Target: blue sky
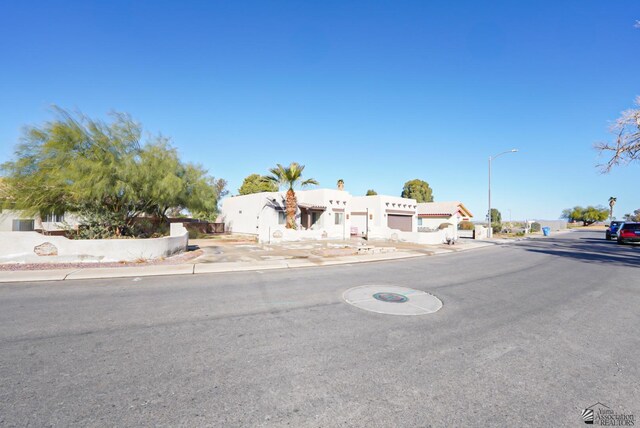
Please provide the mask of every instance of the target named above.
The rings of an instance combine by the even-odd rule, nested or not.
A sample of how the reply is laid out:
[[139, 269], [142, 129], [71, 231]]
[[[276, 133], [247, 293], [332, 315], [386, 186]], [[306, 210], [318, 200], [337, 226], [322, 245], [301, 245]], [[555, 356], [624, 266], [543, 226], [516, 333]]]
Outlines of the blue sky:
[[307, 166], [305, 172], [326, 187], [334, 187], [340, 177], [350, 192], [358, 196], [371, 187], [380, 193], [398, 195], [405, 181], [417, 178], [430, 182], [436, 200], [462, 200], [480, 220], [487, 208], [487, 158], [515, 146], [520, 152], [501, 157], [493, 163], [493, 205], [509, 218], [558, 218], [563, 208], [579, 204], [606, 204], [609, 196], [618, 197], [617, 216], [640, 208], [637, 187], [640, 162], [603, 175], [594, 166], [600, 161], [592, 143], [610, 138], [608, 126], [640, 93], [640, 29], [633, 26], [640, 17], [640, 4], [637, 0], [528, 2], [429, 1], [221, 2], [206, 1], [4, 2], [0, 11], [0, 162], [10, 158], [23, 125], [41, 123], [52, 118], [50, 108], [53, 104], [103, 119], [110, 110], [129, 112], [151, 132], [172, 137], [184, 160], [201, 163], [215, 176], [227, 179], [233, 194], [248, 173], [265, 173], [273, 164], [297, 161]]

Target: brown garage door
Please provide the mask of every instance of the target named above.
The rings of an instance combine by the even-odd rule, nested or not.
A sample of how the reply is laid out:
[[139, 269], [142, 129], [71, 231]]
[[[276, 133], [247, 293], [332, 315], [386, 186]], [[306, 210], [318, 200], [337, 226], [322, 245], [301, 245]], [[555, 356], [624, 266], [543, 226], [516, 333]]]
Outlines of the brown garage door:
[[397, 229], [402, 231], [411, 232], [412, 230], [412, 216], [388, 214], [388, 227], [393, 229]]

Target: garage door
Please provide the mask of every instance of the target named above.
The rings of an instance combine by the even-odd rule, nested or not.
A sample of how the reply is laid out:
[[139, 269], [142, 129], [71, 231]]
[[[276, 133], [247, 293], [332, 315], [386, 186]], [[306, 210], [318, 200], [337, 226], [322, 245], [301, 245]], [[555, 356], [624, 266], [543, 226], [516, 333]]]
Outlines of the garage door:
[[412, 216], [388, 214], [388, 227], [393, 229], [397, 229], [402, 231], [411, 232], [412, 230]]

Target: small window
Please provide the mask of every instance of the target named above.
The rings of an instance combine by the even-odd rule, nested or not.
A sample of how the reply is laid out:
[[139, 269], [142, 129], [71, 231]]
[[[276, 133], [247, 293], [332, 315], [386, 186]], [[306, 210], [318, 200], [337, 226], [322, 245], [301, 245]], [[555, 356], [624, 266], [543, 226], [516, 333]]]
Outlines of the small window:
[[282, 211], [278, 211], [278, 223], [279, 225], [283, 225], [286, 224], [286, 213]]
[[335, 213], [334, 219], [335, 223], [335, 225], [342, 225], [344, 221], [344, 213]]
[[64, 222], [64, 214], [56, 214], [50, 213], [45, 216], [44, 222], [60, 223]]
[[422, 226], [423, 224], [423, 220], [422, 218], [418, 218], [417, 224], [418, 226]]
[[12, 224], [12, 231], [34, 231], [34, 220], [32, 219], [13, 219]]

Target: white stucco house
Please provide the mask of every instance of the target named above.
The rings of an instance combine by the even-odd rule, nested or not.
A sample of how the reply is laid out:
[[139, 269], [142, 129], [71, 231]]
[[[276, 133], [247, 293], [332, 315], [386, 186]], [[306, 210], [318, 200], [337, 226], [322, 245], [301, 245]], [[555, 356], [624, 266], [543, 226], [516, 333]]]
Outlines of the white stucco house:
[[448, 223], [453, 226], [454, 236], [457, 237], [458, 224], [462, 221], [469, 221], [473, 216], [471, 212], [459, 201], [451, 201], [447, 202], [417, 203], [418, 230], [424, 232], [437, 229], [444, 223]]
[[267, 192], [229, 197], [222, 201], [221, 213], [217, 221], [225, 224], [225, 230], [234, 233], [255, 235], [260, 242], [267, 243], [308, 239], [332, 239], [343, 240], [353, 236], [365, 237], [373, 240], [378, 239], [429, 244], [440, 244], [453, 235], [453, 227], [449, 230], [436, 229], [419, 231], [419, 204], [413, 199], [385, 195], [363, 196], [352, 196], [349, 192], [338, 189], [297, 190], [298, 211], [296, 215], [296, 229], [286, 229], [286, 192]]
[[36, 231], [40, 231], [44, 233], [52, 233], [61, 232], [65, 230], [69, 227], [73, 228], [79, 224], [79, 220], [73, 213], [57, 214], [51, 214], [44, 216], [34, 215], [28, 215], [24, 212], [19, 210], [13, 210], [5, 209], [0, 211], [0, 232], [6, 232], [13, 231], [17, 232]]
[[314, 190], [300, 190], [296, 192], [298, 207], [296, 218], [297, 229], [293, 230], [285, 228], [286, 218], [286, 192], [265, 192], [253, 194], [229, 197], [223, 200], [221, 208], [221, 213], [217, 221], [225, 223], [225, 230], [234, 233], [257, 235], [260, 242], [276, 242], [282, 240], [313, 239], [347, 239], [350, 234], [350, 218], [348, 212], [352, 199], [351, 194], [343, 190], [331, 189], [316, 189]]

